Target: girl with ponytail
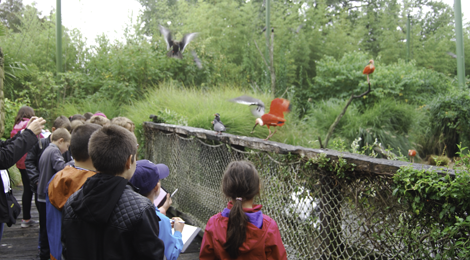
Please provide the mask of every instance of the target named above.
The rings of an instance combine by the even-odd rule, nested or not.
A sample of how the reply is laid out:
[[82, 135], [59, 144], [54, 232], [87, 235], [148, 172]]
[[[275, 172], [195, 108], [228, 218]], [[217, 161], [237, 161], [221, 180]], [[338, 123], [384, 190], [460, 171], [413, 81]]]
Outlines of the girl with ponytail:
[[200, 259], [287, 259], [286, 251], [283, 245], [278, 227], [276, 222], [268, 216], [264, 215], [261, 210], [262, 205], [254, 204], [254, 197], [260, 193], [260, 179], [257, 171], [252, 163], [247, 161], [235, 161], [230, 163], [225, 171], [222, 182], [222, 191], [229, 200], [227, 207], [221, 212], [211, 217], [207, 223], [201, 247], [200, 255]]

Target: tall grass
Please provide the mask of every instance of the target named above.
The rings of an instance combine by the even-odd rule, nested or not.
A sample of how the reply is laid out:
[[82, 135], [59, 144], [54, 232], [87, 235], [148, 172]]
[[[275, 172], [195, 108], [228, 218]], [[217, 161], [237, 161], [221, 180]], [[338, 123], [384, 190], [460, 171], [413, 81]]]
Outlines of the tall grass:
[[[174, 117], [179, 118], [183, 118], [189, 126], [207, 129], [212, 129], [212, 123], [215, 113], [219, 113], [221, 120], [227, 128], [227, 133], [244, 136], [249, 136], [261, 138], [266, 138], [268, 134], [268, 130], [265, 126], [256, 128], [254, 134], [249, 134], [255, 124], [255, 118], [251, 113], [249, 107], [245, 105], [229, 102], [230, 99], [243, 95], [250, 95], [263, 101], [268, 112], [271, 100], [270, 94], [255, 94], [229, 85], [221, 86], [217, 88], [207, 89], [184, 88], [176, 86], [171, 83], [158, 85], [155, 89], [149, 91], [142, 100], [130, 105], [124, 107], [123, 115], [133, 120], [136, 125], [136, 135], [140, 135], [142, 130], [142, 123], [145, 121], [150, 121], [149, 115], [156, 114], [160, 111], [166, 111], [162, 114], [170, 114]], [[290, 113], [286, 115], [287, 121], [283, 127], [277, 129], [278, 131], [270, 140], [296, 145], [300, 145], [311, 147], [315, 144], [310, 140], [316, 140], [316, 135], [314, 129], [308, 129], [308, 125], [304, 122], [300, 122], [295, 115]], [[167, 123], [176, 123], [170, 119]], [[272, 128], [273, 132], [276, 127]]]

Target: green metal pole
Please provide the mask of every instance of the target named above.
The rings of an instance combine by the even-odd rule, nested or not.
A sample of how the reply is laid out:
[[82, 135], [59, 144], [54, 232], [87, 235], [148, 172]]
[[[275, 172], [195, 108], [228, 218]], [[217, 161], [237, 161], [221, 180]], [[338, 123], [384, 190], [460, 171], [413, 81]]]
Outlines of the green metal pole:
[[63, 69], [62, 62], [62, 34], [61, 13], [61, 0], [56, 0], [56, 59], [57, 71], [58, 73], [62, 72], [62, 67]]
[[[269, 65], [270, 57], [270, 36], [271, 32], [270, 21], [270, 0], [266, 0], [266, 56], [266, 61]], [[266, 74], [266, 79], [268, 87], [269, 86], [271, 86], [271, 81], [270, 72], [269, 70]], [[268, 70], [270, 69], [268, 68], [267, 68]], [[274, 93], [271, 94], [274, 95]]]
[[407, 20], [407, 35], [406, 33], [407, 40], [406, 47], [407, 45], [406, 62], [408, 62], [410, 61], [410, 27], [411, 29], [410, 22], [410, 16], [408, 13]]
[[460, 0], [454, 0], [455, 23], [456, 39], [456, 43], [457, 51], [456, 49], [457, 59], [457, 74], [458, 82], [461, 87], [465, 87], [465, 69], [463, 39], [462, 19], [461, 4]]

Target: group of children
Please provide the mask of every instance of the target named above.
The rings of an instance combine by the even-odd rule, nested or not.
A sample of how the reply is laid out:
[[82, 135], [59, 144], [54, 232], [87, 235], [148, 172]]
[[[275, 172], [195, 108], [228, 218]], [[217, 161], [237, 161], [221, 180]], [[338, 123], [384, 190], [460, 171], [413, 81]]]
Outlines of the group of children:
[[[165, 164], [155, 164], [148, 160], [137, 160], [137, 140], [133, 132], [135, 127], [131, 120], [124, 117], [109, 119], [103, 114], [98, 112], [88, 118], [84, 115], [75, 115], [68, 118], [61, 116], [54, 121], [51, 135], [41, 139], [26, 157], [25, 163], [30, 185], [37, 194], [36, 202], [40, 217], [40, 259], [164, 259], [177, 259], [183, 247], [182, 234], [184, 227], [184, 220], [176, 217], [171, 221], [165, 214], [172, 202], [169, 193], [164, 205], [159, 209], [153, 203], [160, 193], [162, 180], [170, 174], [170, 169]], [[262, 205], [254, 204], [254, 198], [260, 193], [261, 185], [260, 177], [252, 163], [245, 161], [236, 161], [229, 164], [224, 174], [222, 185], [223, 191], [229, 200], [227, 207], [220, 213], [211, 217], [206, 226], [200, 253], [200, 259], [288, 259], [276, 222], [261, 212]], [[23, 221], [26, 227], [31, 220], [29, 215], [23, 215]]]

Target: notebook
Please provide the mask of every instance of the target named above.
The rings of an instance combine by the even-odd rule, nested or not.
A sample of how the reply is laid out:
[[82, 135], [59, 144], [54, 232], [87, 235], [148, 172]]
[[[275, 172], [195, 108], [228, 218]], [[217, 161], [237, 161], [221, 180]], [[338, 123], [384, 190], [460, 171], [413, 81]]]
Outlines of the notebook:
[[168, 192], [162, 187], [160, 188], [160, 192], [158, 196], [154, 201], [154, 205], [158, 208], [162, 207], [166, 200]]
[[[194, 226], [186, 224], [185, 223], [182, 234], [183, 246], [181, 253], [184, 253], [186, 249], [187, 249], [193, 240], [198, 234], [201, 229], [201, 228]], [[172, 229], [172, 233], [174, 234], [174, 229]]]

